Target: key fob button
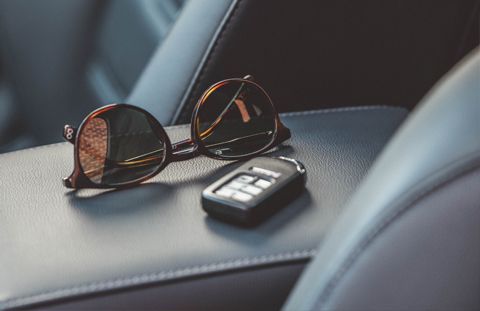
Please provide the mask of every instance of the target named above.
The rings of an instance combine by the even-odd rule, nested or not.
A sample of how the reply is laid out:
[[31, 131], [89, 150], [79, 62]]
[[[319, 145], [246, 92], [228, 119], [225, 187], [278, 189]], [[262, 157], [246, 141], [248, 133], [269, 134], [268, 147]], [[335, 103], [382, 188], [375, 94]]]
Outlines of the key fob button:
[[262, 168], [258, 167], [251, 167], [250, 170], [252, 170], [254, 172], [266, 175], [267, 176], [275, 178], [279, 178], [282, 174], [278, 172]]
[[272, 185], [272, 182], [268, 181], [264, 179], [261, 179], [257, 180], [254, 184], [254, 185], [263, 189], [266, 189]]
[[238, 191], [234, 193], [231, 198], [237, 201], [244, 202], [246, 202], [252, 199], [253, 197], [252, 195]]
[[248, 175], [242, 175], [235, 179], [235, 181], [236, 181], [247, 184], [252, 183], [255, 179], [256, 181], [256, 177], [255, 177]]
[[238, 190], [245, 186], [245, 184], [237, 181], [231, 181], [230, 183], [225, 186], [227, 187]]
[[228, 198], [232, 197], [233, 194], [236, 193], [236, 190], [227, 187], [223, 187], [219, 189], [214, 193], [222, 197]]
[[252, 185], [247, 185], [240, 190], [247, 193], [248, 193], [252, 195], [256, 195], [260, 194], [263, 190], [262, 188], [259, 188]]

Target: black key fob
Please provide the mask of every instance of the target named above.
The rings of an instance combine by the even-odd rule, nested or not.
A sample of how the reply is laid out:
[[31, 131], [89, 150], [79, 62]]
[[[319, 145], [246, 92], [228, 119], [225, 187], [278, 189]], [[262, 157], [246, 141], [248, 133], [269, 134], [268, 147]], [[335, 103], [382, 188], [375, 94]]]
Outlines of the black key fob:
[[229, 222], [248, 226], [255, 225], [286, 205], [300, 194], [305, 187], [306, 177], [306, 171], [302, 163], [296, 160], [284, 157], [260, 157], [250, 160], [206, 188], [202, 193], [202, 207], [212, 217]]

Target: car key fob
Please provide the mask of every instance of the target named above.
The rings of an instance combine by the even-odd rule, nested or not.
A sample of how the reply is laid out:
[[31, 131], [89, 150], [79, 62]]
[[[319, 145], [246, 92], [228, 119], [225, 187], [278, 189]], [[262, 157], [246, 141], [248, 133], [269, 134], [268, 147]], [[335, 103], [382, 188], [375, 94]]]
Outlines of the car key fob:
[[302, 163], [296, 160], [284, 157], [258, 157], [250, 160], [206, 188], [202, 193], [202, 207], [212, 217], [229, 222], [249, 226], [257, 224], [278, 210], [297, 197], [305, 189], [306, 171]]

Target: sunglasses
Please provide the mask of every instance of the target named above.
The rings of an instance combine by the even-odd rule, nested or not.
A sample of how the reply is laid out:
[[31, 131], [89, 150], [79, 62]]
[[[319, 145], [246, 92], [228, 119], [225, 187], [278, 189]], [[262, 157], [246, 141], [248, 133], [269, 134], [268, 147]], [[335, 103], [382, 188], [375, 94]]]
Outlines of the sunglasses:
[[252, 157], [276, 146], [291, 137], [290, 130], [282, 124], [270, 98], [264, 89], [254, 81], [250, 75], [241, 79], [237, 78], [224, 80], [214, 84], [205, 91], [195, 106], [191, 124], [191, 138], [172, 144], [165, 130], [151, 114], [138, 107], [126, 104], [113, 104], [95, 110], [85, 118], [78, 129], [65, 124], [63, 137], [74, 145], [75, 168], [71, 175], [63, 179], [64, 185], [69, 188], [115, 188], [135, 185], [155, 176], [170, 163], [190, 159], [201, 154], [212, 158], [226, 160], [238, 160]]

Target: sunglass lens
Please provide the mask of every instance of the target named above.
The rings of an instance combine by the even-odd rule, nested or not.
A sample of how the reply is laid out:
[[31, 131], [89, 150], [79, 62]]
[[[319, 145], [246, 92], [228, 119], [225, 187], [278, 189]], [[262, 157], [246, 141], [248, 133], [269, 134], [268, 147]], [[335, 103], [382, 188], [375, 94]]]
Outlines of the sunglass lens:
[[156, 129], [159, 125], [143, 112], [139, 110], [123, 106], [111, 107], [87, 120], [80, 130], [78, 148], [80, 164], [86, 176], [95, 184], [110, 186], [120, 186], [138, 181], [156, 172], [165, 159], [166, 151], [164, 139]]
[[218, 157], [227, 158], [237, 158], [255, 153], [267, 147], [274, 140], [276, 125], [275, 112], [271, 101], [265, 91], [256, 84], [246, 80], [228, 80], [215, 85], [206, 91], [198, 108], [194, 125], [197, 136], [208, 152]]

